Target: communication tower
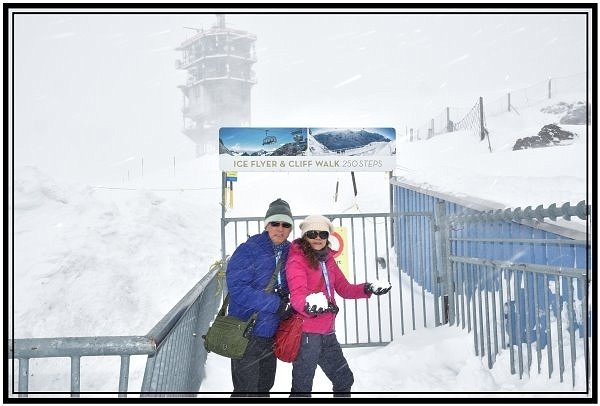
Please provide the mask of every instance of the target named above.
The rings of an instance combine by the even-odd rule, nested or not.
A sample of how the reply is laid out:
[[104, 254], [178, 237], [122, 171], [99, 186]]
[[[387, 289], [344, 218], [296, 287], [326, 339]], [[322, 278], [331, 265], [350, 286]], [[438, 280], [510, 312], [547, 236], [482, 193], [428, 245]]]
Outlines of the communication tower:
[[251, 87], [257, 82], [252, 66], [256, 61], [255, 46], [256, 36], [248, 32], [226, 27], [224, 14], [217, 14], [217, 24], [209, 29], [191, 28], [197, 32], [175, 49], [182, 52], [182, 59], [176, 61], [176, 67], [188, 71], [186, 83], [178, 86], [183, 92], [183, 133], [196, 143], [196, 156], [218, 150], [218, 132], [220, 127], [249, 126], [251, 114]]

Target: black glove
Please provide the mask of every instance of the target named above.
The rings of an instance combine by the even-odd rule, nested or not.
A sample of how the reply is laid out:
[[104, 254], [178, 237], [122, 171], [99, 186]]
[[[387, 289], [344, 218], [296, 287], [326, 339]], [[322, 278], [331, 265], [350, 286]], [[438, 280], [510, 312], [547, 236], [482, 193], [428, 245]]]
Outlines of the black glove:
[[322, 312], [327, 311], [321, 307], [318, 308], [318, 310], [316, 305], [309, 306], [311, 305], [307, 302], [305, 305], [305, 312], [315, 317], [319, 314], [324, 313]]
[[288, 299], [289, 301], [289, 292], [288, 292], [280, 287], [282, 286], [278, 286], [274, 289], [274, 293], [277, 293], [280, 298], [283, 299]]
[[326, 311], [336, 314], [339, 312], [339, 307], [335, 304], [331, 302], [328, 302], [328, 309], [327, 307]]
[[384, 288], [378, 287], [380, 288], [374, 288], [372, 284], [370, 283], [365, 283], [364, 285], [364, 289], [365, 293], [372, 293], [376, 295], [382, 295], [388, 292], [391, 288], [391, 286]]
[[281, 300], [281, 302], [279, 307], [276, 313], [281, 320], [285, 320], [292, 316], [292, 312], [293, 314], [293, 309], [289, 301], [290, 300], [286, 298]]

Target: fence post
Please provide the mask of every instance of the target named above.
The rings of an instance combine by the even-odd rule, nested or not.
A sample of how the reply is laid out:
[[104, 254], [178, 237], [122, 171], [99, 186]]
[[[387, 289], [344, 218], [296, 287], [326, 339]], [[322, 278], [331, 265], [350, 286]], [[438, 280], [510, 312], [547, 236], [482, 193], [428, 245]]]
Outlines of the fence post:
[[226, 190], [227, 180], [226, 172], [222, 172], [221, 193], [221, 199], [222, 197], [221, 206], [221, 257], [223, 261], [226, 255], [225, 250], [225, 230], [226, 222], [225, 222], [226, 200], [225, 196]]
[[479, 99], [480, 115], [480, 140], [483, 141], [485, 137], [484, 119], [483, 104], [483, 97], [480, 97]]
[[436, 247], [435, 254], [437, 257], [437, 263], [439, 268], [438, 275], [438, 282], [442, 287], [442, 323], [446, 324], [450, 323], [451, 325], [455, 323], [454, 294], [454, 285], [451, 268], [448, 258], [448, 253], [450, 248], [449, 235], [449, 225], [446, 220], [445, 201], [437, 199], [437, 203], [435, 213], [436, 230], [435, 235]]
[[431, 119], [431, 133], [429, 137], [430, 138], [434, 136], [435, 134], [435, 124], [434, 119]]
[[551, 83], [552, 79], [550, 77], [548, 80], [548, 99], [551, 99], [551, 93], [552, 95], [551, 87]]

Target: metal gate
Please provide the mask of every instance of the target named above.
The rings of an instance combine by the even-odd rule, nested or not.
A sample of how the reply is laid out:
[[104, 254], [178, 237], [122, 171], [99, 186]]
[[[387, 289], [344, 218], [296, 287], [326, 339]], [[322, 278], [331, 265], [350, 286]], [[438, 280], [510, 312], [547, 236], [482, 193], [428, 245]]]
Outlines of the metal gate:
[[[390, 249], [389, 236], [391, 231], [389, 213], [367, 213], [365, 214], [325, 214], [344, 236], [343, 247], [332, 246], [336, 249], [343, 248], [347, 259], [347, 268], [341, 266], [342, 270], [347, 269], [346, 276], [350, 283], [360, 283], [377, 279], [390, 281]], [[390, 294], [371, 298], [370, 300], [342, 299], [339, 312], [336, 318], [336, 334], [340, 343], [344, 347], [385, 345], [392, 341], [393, 337], [392, 297], [394, 288]], [[236, 247], [249, 237], [264, 231], [264, 222], [262, 217], [242, 217], [238, 218], [222, 218], [222, 253], [223, 259], [232, 254]], [[300, 237], [295, 228], [290, 235], [290, 240]], [[305, 216], [293, 216], [294, 221], [301, 221]]]

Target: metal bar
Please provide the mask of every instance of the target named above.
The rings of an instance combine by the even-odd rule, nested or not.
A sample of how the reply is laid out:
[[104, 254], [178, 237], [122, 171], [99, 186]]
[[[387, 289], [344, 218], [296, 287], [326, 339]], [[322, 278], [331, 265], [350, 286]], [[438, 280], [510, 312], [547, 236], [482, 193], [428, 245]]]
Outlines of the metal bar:
[[474, 340], [474, 345], [475, 355], [480, 356], [479, 347], [479, 340], [478, 323], [477, 308], [476, 283], [475, 272], [476, 268], [472, 268], [469, 273], [472, 284], [470, 289], [472, 301], [472, 328]]
[[[376, 217], [373, 217], [373, 236], [374, 252], [376, 264], [375, 268], [376, 272], [376, 276], [379, 281], [379, 277], [380, 279], [379, 272], [379, 268], [377, 260], [378, 256], [377, 243], [377, 225], [376, 221], [377, 221]], [[381, 300], [380, 296], [377, 296], [377, 312], [379, 341], [382, 342], [382, 336], [381, 315]]]
[[130, 355], [121, 355], [120, 371], [119, 380], [119, 397], [126, 397], [127, 395], [126, 393], [128, 389], [128, 379], [129, 375]]
[[571, 352], [571, 364], [572, 382], [573, 388], [575, 385], [575, 368], [576, 356], [575, 333], [575, 325], [573, 303], [573, 279], [568, 277], [567, 306], [569, 326], [569, 333]]
[[513, 284], [514, 284], [515, 308], [515, 315], [516, 323], [515, 328], [517, 336], [516, 338], [518, 359], [519, 373], [520, 379], [522, 379], [523, 373], [523, 359], [522, 342], [521, 319], [521, 314], [520, 310], [521, 306], [521, 299], [520, 291], [518, 283], [521, 279], [519, 271], [514, 273]]
[[[485, 354], [485, 350], [484, 327], [484, 321], [483, 306], [481, 280], [481, 267], [476, 267], [477, 281], [477, 296], [478, 300], [479, 320], [479, 335], [480, 353], [480, 357], [483, 357]], [[486, 295], [484, 291], [483, 295]]]
[[449, 239], [453, 241], [480, 242], [501, 243], [505, 242], [525, 244], [545, 244], [568, 245], [587, 245], [590, 243], [585, 240], [559, 239], [554, 239], [550, 240], [546, 239], [518, 239], [496, 238], [473, 238], [465, 237], [459, 238], [455, 237]]
[[[405, 261], [405, 255], [403, 255], [398, 262], [399, 264], [398, 280], [399, 292], [399, 306], [401, 335], [405, 335], [404, 310], [403, 300], [402, 267], [402, 262], [400, 261]], [[401, 234], [398, 240], [398, 244], [400, 244], [400, 249], [401, 255], [405, 248], [407, 239], [406, 236], [406, 227], [402, 227], [407, 223], [404, 217], [399, 217], [397, 222], [399, 225]]]
[[[352, 254], [353, 268], [355, 272], [353, 272], [354, 276], [354, 282], [356, 283], [356, 260], [355, 239], [355, 233], [353, 232], [351, 233], [352, 239]], [[359, 342], [359, 335], [358, 312], [358, 301], [354, 299], [355, 322], [355, 326], [356, 342]], [[354, 230], [354, 218], [350, 218], [351, 225], [351, 229]]]
[[[492, 326], [493, 330], [494, 344], [493, 358], [492, 365], [495, 360], [496, 356], [499, 352], [498, 341], [498, 334], [497, 327], [498, 323], [497, 316], [496, 299], [497, 285], [496, 283], [498, 272], [497, 270], [492, 270], [492, 279], [491, 283], [492, 287], [491, 292], [492, 297], [491, 300], [491, 306], [492, 308], [491, 312], [492, 316]], [[490, 347], [490, 353], [493, 351]]]
[[534, 281], [533, 285], [534, 301], [535, 305], [534, 309], [535, 315], [534, 314], [535, 319], [536, 341], [536, 355], [538, 374], [541, 373], [541, 331], [540, 318], [539, 303], [538, 280], [538, 274], [533, 274]]
[[154, 354], [155, 350], [155, 344], [150, 338], [141, 336], [100, 336], [98, 337], [73, 337], [39, 338], [14, 339], [14, 358], [21, 358], [67, 357], [75, 355], [80, 356], [107, 356], [127, 354], [134, 355]]
[[483, 265], [498, 268], [502, 268], [514, 270], [556, 275], [561, 275], [571, 277], [581, 277], [586, 275], [587, 270], [578, 268], [571, 268], [521, 263], [516, 263], [508, 261], [501, 261], [470, 257], [466, 257], [450, 256], [450, 261], [459, 262], [476, 265]]
[[155, 370], [157, 354], [153, 355], [149, 355], [147, 360], [143, 378], [141, 391], [142, 393], [141, 398], [143, 395], [145, 393], [151, 392], [152, 384]]
[[493, 366], [491, 345], [490, 328], [489, 306], [488, 283], [487, 273], [484, 269], [484, 283], [485, 287], [484, 291], [485, 301], [485, 317], [486, 337], [487, 349], [488, 367], [490, 370]]
[[[458, 314], [460, 311], [461, 319], [461, 324], [463, 329], [465, 328], [465, 324], [469, 318], [469, 308], [467, 291], [467, 278], [465, 275], [466, 269], [466, 265], [462, 263], [456, 263], [457, 275], [460, 275], [460, 292], [455, 293], [461, 297], [456, 299], [456, 303], [460, 302], [460, 310], [457, 304], [456, 308]], [[456, 253], [464, 256], [466, 249], [466, 244], [463, 242], [456, 242]], [[449, 260], [451, 253], [449, 248], [445, 260], [448, 264], [455, 264]], [[442, 224], [441, 226], [448, 230], [447, 225]], [[449, 230], [445, 235], [450, 236]]]
[[[393, 341], [394, 336], [393, 331], [393, 318], [392, 297], [393, 293], [391, 291], [388, 297], [388, 311], [390, 316], [389, 319], [390, 337], [390, 341]], [[385, 246], [387, 270], [387, 280], [390, 281], [391, 279], [390, 269], [390, 265], [389, 244], [386, 244]], [[388, 227], [388, 220], [390, 223], [390, 229], [392, 226], [392, 219], [388, 217], [384, 221], [384, 227], [385, 235], [387, 236], [389, 232]], [[390, 176], [391, 178], [391, 171]]]
[[525, 325], [527, 356], [527, 370], [528, 374], [530, 373], [531, 363], [532, 363], [531, 338], [530, 318], [529, 303], [529, 275], [524, 273], [523, 272], [524, 287], [524, 291]]
[[[434, 255], [430, 255], [432, 274], [434, 298], [434, 326], [438, 326], [442, 324], [440, 320], [440, 297], [441, 293], [440, 282], [440, 278], [436, 254], [439, 249], [437, 241], [439, 238], [439, 232], [435, 232], [436, 226], [436, 221], [433, 219], [429, 221], [429, 237], [431, 249], [430, 251]], [[446, 313], [446, 309], [442, 309], [442, 313]]]
[[413, 332], [416, 328], [415, 318], [414, 299], [414, 281], [413, 283], [414, 266], [413, 249], [414, 243], [413, 236], [414, 238], [413, 225], [413, 219], [409, 219], [411, 220], [408, 225], [409, 231], [409, 239], [410, 239], [408, 247], [408, 261], [409, 267], [408, 271], [410, 279], [410, 298], [411, 306], [412, 326]]
[[421, 290], [422, 307], [423, 323], [423, 327], [427, 328], [427, 316], [425, 298], [426, 286], [426, 282], [425, 267], [423, 255], [424, 243], [422, 236], [423, 236], [422, 223], [422, 217], [417, 219], [417, 238], [418, 242], [417, 251], [417, 265], [420, 275], [422, 289]]
[[[368, 276], [367, 273], [367, 263], [366, 250], [363, 250], [363, 266], [365, 279], [366, 281]], [[365, 217], [362, 217], [362, 240], [364, 245], [366, 242], [366, 234]], [[368, 302], [365, 301], [366, 310], [367, 324], [370, 327], [370, 314], [369, 309]], [[367, 328], [367, 339], [368, 343], [371, 343], [371, 337], [370, 328]]]
[[550, 293], [548, 275], [544, 274], [543, 276], [545, 289], [544, 290], [545, 313], [546, 317], [547, 348], [548, 372], [548, 377], [551, 378], [553, 370], [553, 350], [552, 341], [551, 324], [550, 315], [551, 317], [550, 308], [550, 301], [549, 297]]
[[18, 385], [19, 397], [27, 397], [28, 388], [29, 366], [29, 358], [18, 358], [19, 362], [19, 378]]
[[557, 278], [555, 286], [555, 292], [557, 307], [556, 315], [557, 325], [558, 352], [559, 360], [559, 368], [560, 382], [563, 382], [564, 368], [563, 334], [562, 331], [562, 309], [561, 290], [561, 286], [562, 278]]
[[515, 375], [516, 369], [514, 359], [515, 330], [513, 320], [513, 313], [511, 309], [512, 293], [511, 286], [511, 282], [513, 271], [511, 270], [507, 270], [508, 274], [506, 278], [507, 294], [506, 305], [506, 312], [508, 316], [508, 339], [510, 358], [510, 366], [511, 374]]
[[465, 322], [468, 317], [464, 316], [466, 315], [465, 310], [465, 306], [467, 306], [467, 313], [468, 311], [468, 304], [465, 305], [468, 299], [465, 290], [465, 264], [457, 264], [458, 267], [456, 272], [460, 271], [460, 296], [461, 294], [460, 305], [461, 322], [463, 330], [465, 327]]
[[225, 192], [226, 190], [226, 172], [221, 171], [221, 220], [220, 224], [221, 254], [221, 258], [224, 259], [226, 254], [225, 249], [226, 251], [225, 228], [226, 224], [225, 220], [226, 200]]
[[467, 312], [466, 310], [467, 318], [467, 331], [470, 332], [473, 328], [475, 322], [473, 319], [471, 309], [471, 302], [473, 301], [472, 286], [473, 288], [471, 268], [467, 264], [465, 267], [466, 277], [467, 277], [465, 286], [466, 290], [465, 294], [466, 300], [466, 304]]
[[[498, 278], [499, 288], [498, 294], [499, 306], [500, 309], [504, 309], [503, 300], [504, 302], [504, 297], [503, 282], [505, 278], [504, 273], [505, 275], [505, 270], [499, 270], [499, 274]], [[501, 348], [503, 349], [507, 347], [506, 338], [506, 331], [504, 319], [504, 313], [502, 310], [502, 320], [500, 324], [501, 344]], [[510, 301], [507, 299], [507, 303]]]
[[71, 356], [71, 397], [80, 397], [79, 393], [80, 393], [80, 356]]
[[[348, 323], [346, 306], [347, 304], [347, 300], [343, 298], [342, 304], [343, 310], [344, 332], [344, 343], [347, 344], [348, 342]], [[352, 272], [353, 276], [352, 283], [356, 284], [356, 272]], [[342, 218], [338, 219], [339, 223], [339, 227], [343, 227]], [[354, 246], [352, 243], [352, 252], [354, 255]], [[357, 313], [355, 311], [355, 322], [356, 320], [356, 315]], [[358, 329], [358, 324], [356, 321], [356, 326]], [[354, 265], [352, 269], [356, 269]], [[354, 300], [355, 305], [356, 304], [356, 300]]]

